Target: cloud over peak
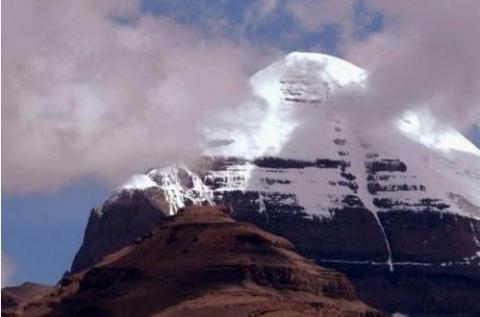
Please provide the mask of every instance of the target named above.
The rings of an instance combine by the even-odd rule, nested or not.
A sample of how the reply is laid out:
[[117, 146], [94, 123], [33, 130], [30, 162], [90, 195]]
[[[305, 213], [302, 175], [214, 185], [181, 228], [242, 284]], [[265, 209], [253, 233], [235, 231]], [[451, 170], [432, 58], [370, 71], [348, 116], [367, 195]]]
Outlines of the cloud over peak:
[[480, 60], [477, 55], [480, 50], [480, 42], [475, 40], [480, 31], [480, 3], [476, 1], [388, 1], [388, 2], [369, 0], [367, 4], [380, 10], [386, 22], [383, 32], [375, 34], [364, 41], [358, 41], [349, 46], [346, 56], [350, 60], [360, 65], [369, 71], [369, 89], [354, 97], [360, 108], [374, 106], [378, 112], [387, 116], [397, 116], [406, 110], [414, 108], [422, 108], [432, 113], [442, 121], [463, 130], [480, 121]]
[[247, 44], [233, 43], [221, 38], [205, 39], [193, 30], [180, 25], [167, 18], [139, 15], [135, 1], [66, 1], [40, 2], [28, 0], [5, 1], [4, 10], [8, 12], [4, 19], [3, 56], [3, 129], [2, 133], [4, 166], [2, 183], [7, 192], [49, 191], [89, 175], [113, 183], [118, 183], [132, 173], [151, 165], [160, 164], [191, 153], [200, 143], [199, 126], [202, 121], [220, 108], [234, 106], [249, 93], [248, 79], [252, 61], [256, 61], [255, 53]]
[[227, 11], [225, 2], [196, 1], [194, 6], [188, 1], [144, 0], [104, 0], [66, 1], [5, 0], [3, 4], [5, 14], [3, 18], [3, 86], [2, 133], [4, 166], [2, 184], [6, 192], [51, 191], [87, 176], [116, 185], [130, 175], [150, 166], [157, 166], [191, 155], [203, 141], [200, 132], [203, 123], [222, 109], [239, 107], [250, 94], [248, 79], [253, 71], [259, 69], [286, 48], [336, 51], [369, 72], [368, 90], [350, 92], [338, 101], [354, 117], [369, 121], [397, 118], [405, 111], [415, 107], [425, 108], [443, 121], [460, 129], [465, 129], [480, 122], [480, 42], [476, 40], [480, 31], [480, 2], [465, 0], [453, 1], [297, 0], [232, 1]]

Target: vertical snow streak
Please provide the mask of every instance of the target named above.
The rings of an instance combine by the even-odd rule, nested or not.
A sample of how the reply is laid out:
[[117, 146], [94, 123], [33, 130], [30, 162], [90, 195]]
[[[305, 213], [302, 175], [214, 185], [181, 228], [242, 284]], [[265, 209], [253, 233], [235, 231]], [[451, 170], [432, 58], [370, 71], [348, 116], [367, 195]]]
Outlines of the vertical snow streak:
[[208, 205], [214, 205], [213, 196], [212, 190], [208, 187], [207, 187], [199, 176], [191, 171], [192, 170], [188, 169], [186, 165], [182, 165], [182, 168], [184, 168], [192, 179], [193, 185], [192, 191], [195, 196], [195, 200], [200, 200], [205, 199]]
[[381, 231], [384, 237], [385, 243], [387, 249], [388, 257], [386, 262], [389, 267], [390, 272], [393, 272], [394, 270], [392, 255], [392, 253], [390, 243], [385, 230], [377, 213], [377, 209], [372, 209], [376, 207], [371, 204], [370, 200], [365, 200], [366, 205], [367, 209], [371, 211], [372, 214], [376, 220]]
[[[388, 255], [386, 263], [388, 265], [390, 272], [394, 271], [393, 259], [391, 247], [386, 231], [378, 215], [377, 207], [373, 203], [372, 197], [368, 191], [367, 176], [366, 167], [362, 160], [352, 160], [351, 164], [358, 164], [363, 166], [357, 166], [354, 170], [358, 171], [359, 174], [357, 178], [358, 182], [358, 195], [364, 204], [365, 208], [371, 212], [377, 223], [380, 229], [383, 236]], [[360, 157], [366, 158], [366, 154], [364, 150], [361, 145], [359, 147], [357, 144], [361, 144], [361, 140], [358, 140], [358, 143], [354, 145], [353, 143], [351, 148], [363, 153]]]
[[477, 247], [480, 247], [480, 242], [478, 238], [477, 237], [477, 231], [474, 225], [472, 220], [470, 220], [470, 226], [473, 239]]
[[261, 213], [265, 214], [267, 226], [269, 225], [269, 220], [268, 213], [266, 209], [264, 198], [265, 200], [265, 198], [263, 193], [259, 192], [258, 202], [259, 204], [259, 213]]

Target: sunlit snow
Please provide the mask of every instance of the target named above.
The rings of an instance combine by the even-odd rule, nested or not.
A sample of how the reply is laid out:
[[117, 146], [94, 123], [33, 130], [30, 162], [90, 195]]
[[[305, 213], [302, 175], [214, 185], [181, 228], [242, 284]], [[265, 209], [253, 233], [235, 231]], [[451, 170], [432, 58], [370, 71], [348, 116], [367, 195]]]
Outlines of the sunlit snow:
[[[337, 170], [312, 168], [276, 170], [256, 166], [250, 159], [266, 156], [303, 160], [315, 160], [321, 158], [336, 160], [348, 160], [359, 187], [357, 194], [373, 213], [378, 209], [371, 204], [373, 198], [366, 188], [365, 159], [370, 152], [375, 152], [384, 157], [402, 160], [408, 165], [408, 172], [392, 176], [391, 182], [385, 185], [426, 185], [427, 190], [384, 192], [381, 197], [410, 203], [435, 196], [451, 204], [449, 211], [479, 217], [480, 196], [478, 190], [480, 182], [479, 161], [474, 155], [480, 155], [480, 151], [460, 133], [451, 127], [438, 123], [430, 113], [413, 110], [392, 123], [392, 133], [386, 136], [370, 135], [364, 139], [360, 134], [367, 131], [356, 131], [337, 109], [330, 95], [350, 84], [362, 86], [366, 77], [366, 71], [341, 59], [321, 54], [296, 52], [290, 54], [255, 74], [250, 80], [254, 96], [241, 107], [220, 114], [220, 122], [205, 127], [205, 134], [212, 140], [229, 140], [220, 145], [207, 148], [203, 154], [214, 156], [239, 157], [248, 160], [243, 164], [234, 164], [223, 169], [211, 171], [201, 178], [182, 164], [150, 171], [148, 175], [135, 175], [122, 187], [127, 188], [147, 188], [154, 185], [163, 189], [172, 215], [184, 205], [184, 198], [199, 204], [211, 203], [215, 193], [250, 190], [263, 193], [258, 202], [261, 206], [271, 193], [287, 194], [280, 203], [291, 204], [293, 198], [310, 216], [329, 217], [339, 198], [352, 193], [348, 187], [337, 185], [343, 181]], [[183, 188], [180, 174], [187, 174], [193, 179], [193, 188]], [[205, 185], [205, 181], [221, 180], [219, 188], [213, 189]], [[399, 148], [397, 142], [403, 142]], [[344, 142], [341, 146], [336, 141]]]
[[120, 186], [123, 189], [144, 189], [159, 186], [147, 175], [142, 174], [138, 174], [130, 177], [124, 184]]
[[[328, 55], [317, 53], [293, 52], [253, 75], [250, 80], [250, 84], [257, 99], [250, 100], [243, 108], [243, 113], [226, 113], [225, 116], [234, 116], [238, 122], [249, 122], [256, 128], [247, 132], [233, 128], [224, 130], [204, 128], [209, 138], [227, 138], [235, 140], [231, 145], [205, 154], [225, 154], [246, 157], [256, 157], [264, 155], [278, 155], [290, 139], [292, 134], [299, 125], [297, 116], [299, 111], [298, 107], [293, 107], [285, 102], [285, 93], [282, 89], [282, 81], [296, 76], [316, 79], [328, 84], [332, 94], [336, 89], [353, 84], [369, 89], [363, 85], [368, 75], [366, 71], [344, 60]], [[440, 125], [432, 115], [415, 110], [408, 112], [394, 123], [394, 128], [399, 130], [410, 139], [429, 148], [445, 152], [454, 151], [466, 152], [476, 155], [480, 155], [480, 150], [459, 132], [448, 125]]]
[[463, 135], [451, 127], [438, 127], [438, 123], [434, 120], [432, 116], [427, 113], [416, 113], [412, 111], [407, 111], [401, 119], [397, 121], [397, 127], [409, 137], [418, 142], [423, 144], [428, 147], [437, 149], [446, 152], [453, 150], [471, 153], [471, 154], [480, 155], [480, 150]]

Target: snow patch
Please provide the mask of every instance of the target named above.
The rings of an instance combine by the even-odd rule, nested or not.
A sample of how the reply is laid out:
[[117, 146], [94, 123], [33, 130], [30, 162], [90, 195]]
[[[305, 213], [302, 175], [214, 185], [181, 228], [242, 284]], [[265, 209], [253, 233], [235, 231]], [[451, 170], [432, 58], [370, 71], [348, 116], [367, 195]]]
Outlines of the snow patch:
[[130, 190], [135, 189], [142, 190], [153, 187], [158, 187], [158, 184], [153, 181], [148, 175], [142, 174], [137, 174], [132, 176], [125, 182], [125, 183], [120, 186], [120, 189], [125, 189]]
[[429, 113], [425, 112], [419, 112], [407, 111], [396, 123], [397, 127], [406, 135], [413, 140], [422, 144], [428, 147], [440, 150], [444, 152], [449, 152], [453, 150], [464, 152], [480, 156], [480, 150], [476, 146], [460, 133], [451, 127], [441, 127]]
[[151, 170], [147, 175], [158, 183], [158, 187], [162, 189], [169, 206], [169, 214], [174, 215], [179, 209], [184, 208], [187, 201], [191, 202], [192, 204], [199, 205], [208, 204], [213, 206], [213, 194], [211, 189], [205, 185], [203, 181], [184, 164], [176, 164], [178, 165], [169, 166], [164, 168]]
[[[339, 206], [343, 196], [357, 194], [374, 216], [383, 232], [383, 229], [372, 201], [374, 197], [368, 190], [364, 163], [366, 153], [383, 151], [382, 157], [400, 159], [408, 166], [408, 172], [389, 173], [392, 179], [382, 181], [382, 185], [425, 185], [426, 189], [410, 191], [379, 192], [376, 197], [413, 204], [427, 198], [439, 198], [451, 206], [444, 211], [479, 218], [480, 214], [474, 207], [480, 205], [480, 166], [478, 158], [479, 150], [454, 129], [439, 126], [430, 114], [411, 112], [392, 124], [392, 132], [406, 143], [400, 148], [376, 142], [375, 138], [365, 140], [372, 144], [367, 150], [359, 139], [358, 132], [342, 122], [343, 118], [329, 101], [329, 96], [339, 89], [351, 84], [362, 86], [367, 76], [366, 71], [343, 60], [323, 54], [294, 52], [253, 75], [249, 81], [256, 97], [234, 112], [225, 113], [223, 118], [232, 121], [223, 125], [206, 127], [207, 136], [214, 140], [235, 140], [218, 144], [205, 150], [204, 154], [208, 156], [239, 157], [248, 161], [228, 166], [224, 169], [209, 171], [202, 179], [182, 164], [154, 170], [146, 175], [135, 175], [122, 187], [142, 189], [155, 186], [163, 190], [172, 214], [184, 206], [186, 201], [198, 204], [213, 203], [214, 194], [221, 194], [226, 191], [257, 191], [262, 193], [258, 203], [268, 203], [273, 194], [291, 194], [278, 204], [300, 206], [309, 216], [332, 217], [331, 210]], [[309, 167], [304, 168], [272, 169], [257, 167], [252, 160], [264, 156], [303, 160], [315, 160], [323, 158], [351, 163], [348, 172], [355, 176], [359, 193], [353, 193], [338, 169]], [[453, 188], [465, 197], [465, 202], [447, 195]], [[250, 130], [235, 129], [235, 121], [249, 124]], [[181, 178], [186, 176], [192, 181], [191, 188], [185, 185]], [[218, 186], [213, 189], [204, 184], [213, 182]], [[393, 268], [390, 253], [388, 263]], [[388, 239], [385, 234], [385, 242], [389, 248]], [[390, 177], [378, 172], [378, 176]]]

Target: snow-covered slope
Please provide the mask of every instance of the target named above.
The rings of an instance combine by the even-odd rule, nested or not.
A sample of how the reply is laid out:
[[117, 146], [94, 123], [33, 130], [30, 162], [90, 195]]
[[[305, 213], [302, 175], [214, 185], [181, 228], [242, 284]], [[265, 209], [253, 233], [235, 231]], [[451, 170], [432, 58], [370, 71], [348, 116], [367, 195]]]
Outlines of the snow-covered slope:
[[[188, 193], [174, 182], [176, 170], [172, 167], [156, 170], [144, 176], [159, 181], [158, 186], [166, 191], [173, 213], [182, 206], [182, 199], [197, 201], [202, 193], [209, 202], [215, 193], [234, 190], [251, 190], [272, 193], [292, 194], [286, 201], [294, 201], [309, 214], [329, 216], [332, 208], [346, 195], [357, 194], [370, 209], [382, 211], [373, 205], [374, 200], [390, 200], [411, 209], [426, 199], [433, 199], [441, 201], [450, 207], [437, 210], [480, 218], [480, 150], [460, 133], [450, 127], [440, 125], [429, 113], [408, 111], [403, 117], [391, 121], [390, 129], [376, 130], [367, 126], [350, 125], [344, 109], [337, 109], [333, 96], [342, 89], [351, 88], [366, 89], [367, 72], [352, 64], [329, 55], [295, 52], [253, 75], [250, 82], [255, 95], [242, 108], [242, 112], [220, 114], [212, 124], [205, 127], [206, 136], [211, 140], [234, 140], [205, 151], [206, 156], [235, 157], [245, 159], [239, 164], [234, 164], [223, 170], [206, 172], [194, 177], [195, 186]], [[329, 160], [343, 168], [327, 168], [319, 169], [314, 166], [284, 169], [281, 174], [267, 167], [258, 166], [254, 161], [261, 157], [274, 157], [304, 161]], [[383, 170], [368, 176], [368, 165], [395, 160], [406, 166], [405, 171]], [[217, 179], [215, 190], [200, 184]], [[346, 172], [353, 176], [345, 179]], [[185, 166], [186, 173], [192, 173]]]

